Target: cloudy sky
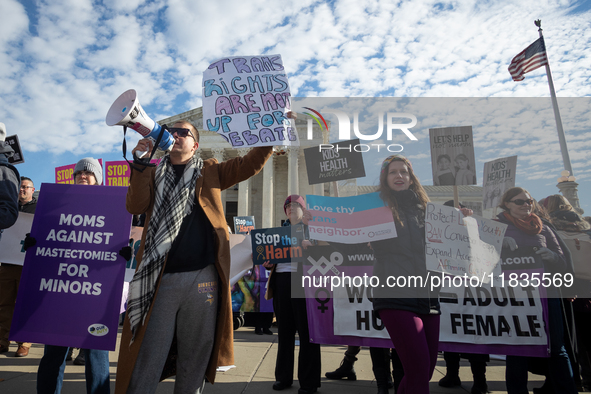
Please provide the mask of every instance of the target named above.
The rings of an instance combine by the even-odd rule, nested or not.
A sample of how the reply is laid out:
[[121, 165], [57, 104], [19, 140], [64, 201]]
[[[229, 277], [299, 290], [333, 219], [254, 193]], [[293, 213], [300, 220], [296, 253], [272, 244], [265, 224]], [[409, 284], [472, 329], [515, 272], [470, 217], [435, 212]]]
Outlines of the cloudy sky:
[[[1, 0], [0, 7], [0, 121], [6, 124], [8, 135], [18, 134], [26, 161], [17, 168], [37, 183], [54, 181], [54, 168], [90, 155], [108, 160], [121, 160], [121, 127], [106, 127], [104, 119], [111, 102], [124, 91], [133, 87], [139, 92], [142, 105], [150, 116], [157, 120], [201, 106], [202, 72], [210, 63], [223, 56], [281, 53], [294, 97], [511, 97], [550, 98], [544, 68], [530, 72], [522, 82], [513, 82], [507, 70], [511, 58], [539, 37], [533, 20], [541, 20], [558, 97], [591, 97], [591, 30], [591, 1], [518, 1], [387, 1], [369, 0], [317, 1], [278, 1], [114, 0], [93, 1], [87, 0]], [[518, 182], [539, 198], [558, 191], [554, 186], [562, 166], [556, 134], [549, 122], [542, 132], [531, 127], [518, 139], [513, 138], [518, 131], [491, 135], [486, 127], [474, 131], [479, 183], [484, 161], [513, 154], [519, 155]], [[582, 204], [591, 215], [591, 181], [591, 125], [586, 113], [562, 107], [563, 117], [581, 114], [581, 118], [563, 120]], [[428, 153], [414, 149], [406, 154], [424, 162], [423, 183], [432, 185]], [[366, 162], [370, 167], [384, 157], [379, 155]], [[515, 121], [524, 125], [531, 119]]]

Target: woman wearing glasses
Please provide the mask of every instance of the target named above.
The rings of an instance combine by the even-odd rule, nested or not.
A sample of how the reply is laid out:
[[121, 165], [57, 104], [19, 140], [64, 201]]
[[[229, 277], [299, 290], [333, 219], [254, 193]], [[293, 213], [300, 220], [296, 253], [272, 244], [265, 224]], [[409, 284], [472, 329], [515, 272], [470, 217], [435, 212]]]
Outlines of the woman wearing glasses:
[[[508, 225], [503, 242], [503, 252], [513, 251], [519, 248], [530, 249], [541, 258], [546, 272], [563, 272], [566, 267], [566, 261], [555, 235], [542, 221], [539, 217], [532, 212], [534, 202], [528, 191], [519, 187], [509, 188], [504, 194], [499, 206], [504, 211], [497, 216], [499, 221]], [[547, 288], [550, 347], [549, 369], [551, 381], [555, 392], [564, 394], [577, 393], [574, 382], [570, 362], [564, 346], [562, 313], [560, 304], [559, 293], [555, 289]], [[527, 358], [520, 356], [506, 356], [506, 377], [507, 393], [512, 394], [528, 393], [527, 383], [528, 379], [528, 367]]]

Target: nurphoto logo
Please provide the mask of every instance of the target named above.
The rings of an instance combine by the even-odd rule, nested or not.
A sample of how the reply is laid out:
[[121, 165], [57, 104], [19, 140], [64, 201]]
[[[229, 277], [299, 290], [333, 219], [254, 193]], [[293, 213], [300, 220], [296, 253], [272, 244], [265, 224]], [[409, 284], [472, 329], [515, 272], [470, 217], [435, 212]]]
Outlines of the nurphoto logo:
[[[339, 141], [345, 141], [357, 138], [361, 141], [374, 141], [382, 138], [384, 132], [384, 122], [386, 124], [386, 141], [393, 141], [395, 132], [400, 132], [406, 136], [410, 141], [417, 141], [417, 139], [409, 129], [417, 125], [417, 118], [413, 114], [405, 113], [378, 113], [378, 127], [376, 132], [372, 134], [365, 134], [360, 131], [359, 126], [359, 112], [353, 113], [353, 129], [354, 137], [351, 136], [351, 121], [349, 115], [343, 111], [334, 109], [329, 109], [322, 112], [333, 114], [337, 117], [338, 123], [338, 137]], [[367, 152], [374, 148], [379, 152], [383, 150], [394, 153], [399, 153], [403, 151], [403, 145], [395, 143], [391, 144], [377, 143], [359, 143], [355, 144], [336, 146], [332, 144], [319, 144], [319, 151], [326, 150], [343, 150], [359, 152]], [[308, 107], [303, 107], [313, 113], [303, 112], [312, 118], [308, 119], [307, 128], [307, 140], [313, 140], [313, 120], [318, 124], [322, 132], [328, 129], [327, 122], [320, 112]], [[386, 121], [384, 121], [384, 114]]]

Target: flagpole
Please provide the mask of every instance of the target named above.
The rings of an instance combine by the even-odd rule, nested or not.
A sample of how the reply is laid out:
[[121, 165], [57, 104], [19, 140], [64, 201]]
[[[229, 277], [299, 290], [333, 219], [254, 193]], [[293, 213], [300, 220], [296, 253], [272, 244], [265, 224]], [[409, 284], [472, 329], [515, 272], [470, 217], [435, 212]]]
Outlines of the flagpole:
[[[553, 108], [556, 122], [558, 137], [563, 160], [564, 168], [568, 171], [571, 176], [574, 176], [569, 155], [566, 141], [556, 96], [553, 82], [549, 64], [549, 59], [545, 65], [550, 91]], [[537, 19], [534, 23], [538, 27], [539, 37], [541, 38], [543, 37], [541, 25], [541, 20]]]

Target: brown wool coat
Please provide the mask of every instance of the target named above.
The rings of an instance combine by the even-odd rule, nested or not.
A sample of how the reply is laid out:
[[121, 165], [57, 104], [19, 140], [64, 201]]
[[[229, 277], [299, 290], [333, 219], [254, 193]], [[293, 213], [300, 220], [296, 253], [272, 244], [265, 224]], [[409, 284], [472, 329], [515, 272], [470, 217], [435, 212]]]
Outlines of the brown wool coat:
[[[245, 156], [219, 163], [214, 159], [205, 160], [201, 175], [196, 182], [196, 198], [213, 226], [216, 237], [216, 259], [215, 263], [219, 276], [219, 288], [218, 311], [215, 340], [206, 373], [207, 380], [214, 384], [217, 366], [234, 365], [233, 344], [233, 322], [229, 281], [230, 261], [229, 235], [221, 199], [221, 191], [249, 178], [259, 172], [273, 152], [271, 147], [254, 148]], [[155, 168], [149, 167], [143, 172], [132, 170], [126, 203], [128, 211], [133, 214], [146, 213], [146, 219], [140, 247], [138, 251], [137, 262], [140, 267], [145, 244], [146, 233], [153, 209], [155, 192], [154, 187]], [[144, 335], [146, 326], [149, 322], [154, 303], [153, 300], [144, 324], [139, 327], [134, 343], [130, 345], [131, 335], [129, 319], [125, 319], [120, 346], [115, 393], [122, 394], [126, 393]], [[157, 285], [155, 298], [158, 294], [159, 279]]]

